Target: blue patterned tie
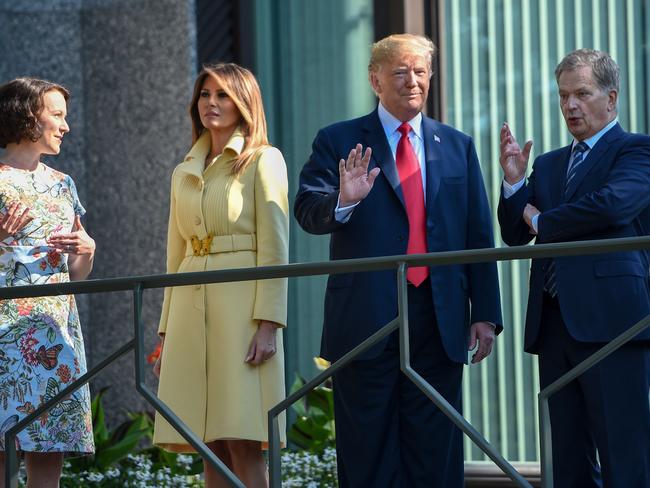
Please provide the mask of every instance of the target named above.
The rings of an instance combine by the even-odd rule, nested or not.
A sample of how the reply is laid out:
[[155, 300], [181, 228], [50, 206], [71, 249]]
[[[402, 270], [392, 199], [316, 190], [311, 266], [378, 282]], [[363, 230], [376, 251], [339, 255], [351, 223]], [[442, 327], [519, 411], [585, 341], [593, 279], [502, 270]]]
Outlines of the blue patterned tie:
[[[567, 192], [570, 183], [576, 173], [579, 166], [584, 160], [584, 153], [590, 148], [585, 142], [580, 142], [574, 146], [571, 159], [567, 171], [565, 187], [565, 193]], [[557, 285], [556, 274], [555, 259], [551, 259], [545, 274], [544, 281], [544, 290], [553, 297], [556, 297], [557, 293]]]
[[565, 194], [569, 187], [570, 183], [574, 177], [579, 167], [584, 160], [584, 154], [590, 147], [584, 142], [580, 142], [574, 146], [572, 154], [572, 158], [569, 165], [567, 171], [565, 187]]

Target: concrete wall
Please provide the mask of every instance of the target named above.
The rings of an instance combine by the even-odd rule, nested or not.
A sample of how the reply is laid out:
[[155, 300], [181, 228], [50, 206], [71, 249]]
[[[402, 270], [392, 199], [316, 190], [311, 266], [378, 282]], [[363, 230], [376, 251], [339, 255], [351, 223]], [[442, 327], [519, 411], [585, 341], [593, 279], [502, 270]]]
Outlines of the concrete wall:
[[[76, 182], [87, 211], [86, 228], [97, 244], [93, 278], [163, 273], [165, 269], [165, 246], [171, 171], [189, 148], [191, 133], [187, 109], [195, 72], [194, 0], [0, 0], [0, 83], [25, 75], [47, 78], [65, 85], [72, 93], [68, 119], [71, 129], [59, 156], [47, 160], [48, 164], [71, 175]], [[133, 336], [131, 293], [114, 293], [79, 297], [89, 365], [95, 364]], [[134, 388], [133, 357], [130, 353], [93, 382], [93, 391], [111, 385], [105, 401], [113, 419], [122, 418], [122, 409], [138, 410], [146, 407]], [[146, 291], [144, 311], [148, 348], [154, 347], [162, 290]]]

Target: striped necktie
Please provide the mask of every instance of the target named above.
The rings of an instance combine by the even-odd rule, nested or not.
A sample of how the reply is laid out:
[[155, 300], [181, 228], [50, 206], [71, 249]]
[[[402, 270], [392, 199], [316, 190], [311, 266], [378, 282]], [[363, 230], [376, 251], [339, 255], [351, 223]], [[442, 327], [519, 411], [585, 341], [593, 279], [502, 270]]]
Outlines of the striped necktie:
[[576, 174], [579, 167], [584, 160], [584, 153], [591, 148], [584, 142], [580, 142], [574, 146], [572, 153], [572, 158], [569, 165], [567, 171], [565, 187], [565, 194], [569, 187], [570, 183]]
[[[567, 192], [570, 184], [576, 173], [580, 165], [584, 160], [584, 153], [591, 148], [584, 142], [580, 142], [574, 146], [571, 159], [567, 171], [565, 187], [564, 191]], [[557, 294], [557, 284], [555, 259], [551, 259], [545, 274], [544, 281], [544, 290], [554, 298]]]

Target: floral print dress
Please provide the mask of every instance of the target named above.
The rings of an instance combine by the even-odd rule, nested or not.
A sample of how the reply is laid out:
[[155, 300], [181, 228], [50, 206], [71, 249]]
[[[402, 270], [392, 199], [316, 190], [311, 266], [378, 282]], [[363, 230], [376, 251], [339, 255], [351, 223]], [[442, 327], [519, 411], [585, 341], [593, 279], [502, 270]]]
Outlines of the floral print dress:
[[[4, 450], [4, 435], [8, 429], [87, 371], [82, 334], [74, 295], [0, 300], [0, 450]], [[86, 212], [79, 201], [74, 183], [70, 177], [39, 162], [35, 171], [23, 170], [0, 164], [0, 213], [5, 214], [10, 203], [19, 201], [22, 205], [29, 207], [33, 220], [14, 236], [10, 236], [0, 243], [0, 287], [65, 282], [69, 281], [67, 256], [48, 246], [46, 240], [49, 235], [70, 232], [77, 214], [82, 215]], [[17, 438], [17, 448], [24, 451], [92, 453], [94, 449], [89, 391], [85, 385], [20, 432]]]

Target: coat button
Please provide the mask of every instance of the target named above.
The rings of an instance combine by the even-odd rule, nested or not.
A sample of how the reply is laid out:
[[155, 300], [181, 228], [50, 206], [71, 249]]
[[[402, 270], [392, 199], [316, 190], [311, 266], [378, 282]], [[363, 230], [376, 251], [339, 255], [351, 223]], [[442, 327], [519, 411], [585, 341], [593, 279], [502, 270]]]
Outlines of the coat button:
[[196, 216], [194, 220], [194, 224], [198, 226], [199, 225], [201, 224], [201, 218], [197, 216]]

